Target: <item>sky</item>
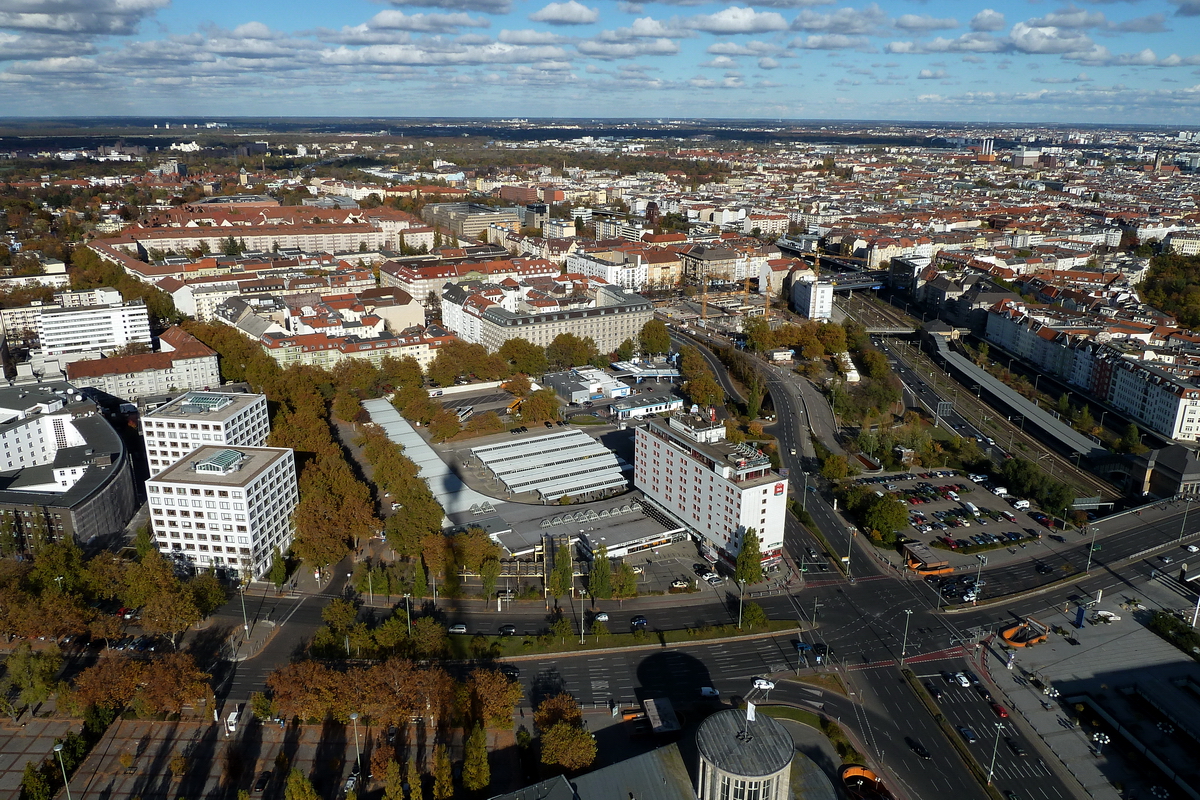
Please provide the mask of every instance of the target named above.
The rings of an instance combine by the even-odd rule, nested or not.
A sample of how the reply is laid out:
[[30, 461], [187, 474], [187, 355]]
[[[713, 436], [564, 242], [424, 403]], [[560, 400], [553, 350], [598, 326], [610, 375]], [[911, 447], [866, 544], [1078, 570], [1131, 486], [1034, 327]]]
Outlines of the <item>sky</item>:
[[847, 5], [835, 0], [763, 0], [733, 5], [692, 0], [563, 0], [0, 0], [0, 116], [145, 116], [184, 121], [229, 116], [484, 117], [848, 119], [1115, 124], [1200, 126], [1200, 0], [1068, 1], [885, 0]]

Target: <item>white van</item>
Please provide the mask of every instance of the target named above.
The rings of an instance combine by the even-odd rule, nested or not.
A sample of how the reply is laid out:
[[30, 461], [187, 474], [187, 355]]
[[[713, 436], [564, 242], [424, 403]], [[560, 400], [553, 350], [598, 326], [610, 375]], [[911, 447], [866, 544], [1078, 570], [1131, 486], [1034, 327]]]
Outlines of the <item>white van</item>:
[[1011, 504], [1014, 509], [1019, 510], [1026, 510], [1030, 508], [1030, 504], [1028, 500], [1018, 499], [1017, 500], [1013, 500]]
[[962, 505], [965, 510], [972, 515], [978, 517], [980, 513], [978, 509], [973, 503], [969, 502], [963, 502]]
[[959, 495], [954, 491], [947, 491], [947, 495], [949, 499], [955, 502], [959, 502]]
[[992, 491], [993, 494], [998, 497], [1003, 497], [1009, 493], [1006, 487], [995, 487]]

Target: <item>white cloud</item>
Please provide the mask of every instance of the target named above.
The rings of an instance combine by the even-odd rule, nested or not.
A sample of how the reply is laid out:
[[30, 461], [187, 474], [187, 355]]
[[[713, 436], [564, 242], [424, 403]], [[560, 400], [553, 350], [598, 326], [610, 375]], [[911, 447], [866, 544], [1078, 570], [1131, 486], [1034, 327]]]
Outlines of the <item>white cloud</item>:
[[1192, 66], [1200, 64], [1200, 55], [1183, 58], [1175, 54], [1160, 59], [1152, 49], [1147, 48], [1135, 53], [1113, 54], [1104, 46], [1094, 45], [1087, 51], [1065, 54], [1064, 59], [1090, 66], [1148, 66], [1161, 67]]
[[63, 33], [93, 35], [129, 35], [135, 33], [140, 21], [170, 4], [168, 0], [37, 0], [0, 0], [0, 28], [48, 33]]
[[500, 14], [507, 14], [511, 8], [510, 0], [386, 0], [390, 5], [405, 7], [413, 6], [442, 8], [454, 11], [473, 11]]
[[595, 8], [590, 8], [574, 0], [568, 0], [563, 3], [551, 3], [535, 13], [529, 15], [529, 20], [555, 25], [579, 25], [595, 23], [599, 18], [599, 10]]
[[799, 49], [822, 50], [855, 49], [865, 49], [868, 45], [868, 40], [863, 36], [849, 36], [841, 34], [820, 34], [810, 36], [805, 39], [796, 39], [789, 46]]
[[516, 30], [504, 29], [499, 32], [497, 37], [499, 41], [510, 44], [523, 45], [558, 44], [563, 44], [569, 42], [568, 38], [551, 32], [528, 29], [522, 29]]
[[1000, 30], [1004, 28], [1006, 23], [1004, 14], [989, 8], [982, 10], [975, 15], [970, 22], [970, 28], [974, 31], [987, 32]]
[[702, 67], [726, 69], [737, 68], [740, 66], [737, 62], [730, 58], [725, 56], [717, 56], [709, 61], [700, 63], [699, 66]]
[[1073, 78], [1055, 77], [1036, 77], [1030, 78], [1034, 82], [1044, 84], [1060, 84], [1083, 83], [1090, 82], [1094, 80], [1085, 73], [1081, 73]]
[[990, 53], [1003, 51], [1008, 47], [1004, 41], [982, 32], [964, 33], [953, 39], [937, 37], [927, 42], [899, 41], [890, 42], [885, 48], [887, 52], [899, 54], [914, 54], [944, 52], [959, 52]]
[[1177, 16], [1200, 16], [1200, 0], [1168, 0], [1177, 7], [1175, 14]]
[[946, 71], [939, 69], [937, 70], [923, 69], [917, 75], [918, 79], [924, 80], [939, 79], [943, 79], [947, 77]]
[[612, 60], [624, 58], [632, 58], [645, 55], [674, 55], [679, 53], [679, 46], [668, 38], [655, 39], [624, 43], [589, 40], [578, 43], [576, 46], [580, 53], [586, 56], [608, 60]]
[[[792, 9], [831, 5], [835, 4], [836, 0], [755, 0], [754, 5], [762, 7]], [[711, 0], [658, 0], [656, 1], [667, 5], [680, 6], [695, 6], [707, 4]]]
[[679, 20], [675, 19], [665, 22], [649, 17], [637, 18], [630, 26], [602, 32], [601, 38], [608, 41], [629, 41], [641, 38], [688, 38], [696, 35], [694, 31], [681, 26]]
[[[0, 61], [35, 60], [62, 56], [64, 42], [60, 36], [18, 35], [0, 31]], [[96, 52], [95, 46], [86, 41], [76, 41], [71, 44], [72, 51], [77, 55], [90, 55]]]
[[936, 18], [926, 15], [904, 14], [897, 18], [894, 23], [897, 28], [909, 31], [923, 31], [949, 29], [957, 28], [959, 24], [955, 18]]
[[1107, 26], [1107, 20], [1103, 12], [1095, 12], [1071, 6], [1061, 10], [1049, 13], [1043, 17], [1032, 19], [1026, 23], [1031, 27], [1051, 27], [1073, 29], [1083, 29]]
[[456, 43], [431, 42], [426, 40], [418, 44], [406, 45], [374, 45], [353, 50], [343, 47], [321, 53], [324, 64], [353, 66], [366, 65], [402, 65], [425, 66], [503, 64], [527, 63], [566, 58], [566, 54], [561, 48], [553, 46], [525, 46], [505, 44], [497, 42], [485, 45], [467, 45]]
[[1093, 46], [1087, 35], [1075, 30], [1067, 30], [1053, 26], [1033, 26], [1023, 21], [1013, 25], [1009, 38], [1014, 48], [1022, 52], [1038, 54], [1058, 54], [1085, 51]]
[[698, 76], [689, 80], [688, 83], [695, 88], [716, 88], [718, 84], [715, 80]]
[[734, 6], [711, 15], [698, 15], [687, 19], [683, 22], [690, 28], [720, 35], [760, 33], [788, 29], [788, 23], [778, 12], [758, 12], [751, 8]]
[[718, 55], [743, 56], [752, 56], [773, 55], [778, 53], [781, 47], [774, 44], [757, 40], [751, 40], [744, 43], [726, 42], [720, 42], [710, 45], [705, 51], [711, 54]]
[[1110, 23], [1110, 29], [1114, 31], [1125, 32], [1148, 33], [1166, 32], [1165, 21], [1165, 15], [1159, 13], [1131, 19], [1118, 23]]
[[772, 58], [768, 57], [759, 58], [758, 65], [759, 69], [768, 70], [779, 68], [779, 62]]
[[485, 17], [472, 17], [465, 13], [440, 14], [434, 13], [430, 14], [420, 13], [410, 15], [398, 10], [384, 10], [375, 15], [367, 24], [370, 28], [376, 29], [439, 33], [452, 32], [461, 27], [489, 27], [490, 21]]
[[802, 11], [792, 23], [791, 27], [796, 30], [818, 32], [831, 32], [842, 35], [859, 35], [876, 33], [888, 23], [887, 13], [874, 3], [862, 9], [842, 8], [830, 13], [819, 13], [807, 10]]

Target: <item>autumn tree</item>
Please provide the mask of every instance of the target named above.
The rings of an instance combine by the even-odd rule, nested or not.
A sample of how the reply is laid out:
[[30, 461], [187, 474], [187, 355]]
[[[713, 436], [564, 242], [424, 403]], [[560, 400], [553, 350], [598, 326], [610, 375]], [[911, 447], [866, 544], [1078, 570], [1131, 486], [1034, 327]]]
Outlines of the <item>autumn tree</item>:
[[483, 724], [498, 726], [507, 726], [511, 724], [513, 711], [523, 694], [520, 682], [512, 679], [500, 671], [479, 667], [472, 670], [465, 684], [468, 700], [470, 718]]
[[34, 652], [28, 642], [20, 642], [6, 660], [4, 677], [0, 684], [0, 694], [6, 696], [10, 693], [18, 693], [19, 701], [24, 705], [29, 706], [44, 702], [54, 693], [55, 687], [54, 679], [63, 664], [62, 653], [56, 645], [52, 644], [46, 649]]
[[[382, 773], [384, 784], [384, 800], [404, 800], [404, 781], [400, 765], [392, 758], [387, 763]], [[377, 775], [382, 774], [373, 770], [373, 774]]]
[[630, 565], [622, 561], [619, 565], [614, 578], [612, 596], [617, 599], [628, 599], [637, 596], [637, 577]]
[[567, 332], [558, 335], [546, 348], [546, 358], [549, 364], [549, 368], [556, 371], [566, 370], [576, 366], [584, 366], [593, 362], [599, 353], [594, 340], [590, 337], [581, 338], [575, 334]]
[[528, 376], [533, 376], [539, 379], [547, 370], [548, 364], [545, 350], [518, 336], [505, 341], [498, 351], [499, 356], [506, 362], [513, 373], [523, 373]]
[[639, 341], [644, 352], [651, 354], [664, 354], [670, 351], [671, 343], [669, 332], [665, 323], [657, 319], [651, 319], [643, 327], [639, 335]]
[[535, 423], [558, 419], [560, 406], [557, 393], [552, 388], [544, 388], [527, 395], [521, 408], [520, 415], [523, 422]]
[[308, 777], [299, 768], [293, 768], [287, 776], [284, 791], [284, 800], [320, 800], [320, 796], [316, 791]]
[[452, 765], [447, 747], [443, 744], [439, 744], [434, 747], [433, 760], [433, 796], [434, 800], [450, 800], [454, 793]]
[[575, 698], [568, 693], [564, 692], [547, 698], [541, 701], [534, 713], [534, 721], [540, 731], [544, 732], [549, 731], [555, 724], [564, 723], [577, 726], [582, 724], [582, 712]]
[[549, 576], [547, 587], [550, 594], [557, 602], [558, 598], [571, 595], [573, 586], [573, 563], [569, 546], [565, 544], [558, 547], [555, 553], [554, 566]]
[[477, 723], [467, 740], [464, 747], [464, 760], [462, 770], [462, 781], [464, 789], [474, 792], [487, 788], [490, 782], [490, 766], [488, 761], [487, 740], [485, 729], [481, 723]]
[[409, 786], [409, 800], [423, 800], [422, 776], [417, 766], [414, 758], [410, 757], [408, 761], [407, 768], [406, 781]]
[[542, 763], [554, 766], [559, 766], [568, 771], [578, 771], [591, 765], [596, 758], [597, 750], [595, 739], [590, 733], [578, 726], [560, 722], [541, 735], [541, 745]]
[[604, 599], [610, 599], [613, 593], [611, 565], [606, 546], [602, 545], [592, 563], [588, 578], [588, 586], [590, 594], [595, 598]]

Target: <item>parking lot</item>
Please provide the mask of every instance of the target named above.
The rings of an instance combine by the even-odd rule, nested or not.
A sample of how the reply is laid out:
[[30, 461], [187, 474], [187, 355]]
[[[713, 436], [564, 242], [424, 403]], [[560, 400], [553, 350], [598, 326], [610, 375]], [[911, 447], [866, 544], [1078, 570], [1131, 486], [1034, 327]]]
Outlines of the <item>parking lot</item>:
[[1048, 527], [1052, 520], [1035, 510], [1014, 508], [1017, 498], [997, 495], [992, 489], [999, 489], [981, 475], [965, 475], [955, 470], [945, 470], [861, 477], [855, 482], [875, 491], [890, 493], [907, 505], [909, 526], [898, 533], [931, 545], [956, 573], [945, 578], [929, 578], [948, 602], [973, 602], [982, 592], [968, 572], [981, 566], [983, 556], [993, 565], [1010, 561], [1033, 560], [1033, 569], [1043, 575], [1055, 570], [1047, 561], [1047, 545], [1066, 542], [1065, 538]]

